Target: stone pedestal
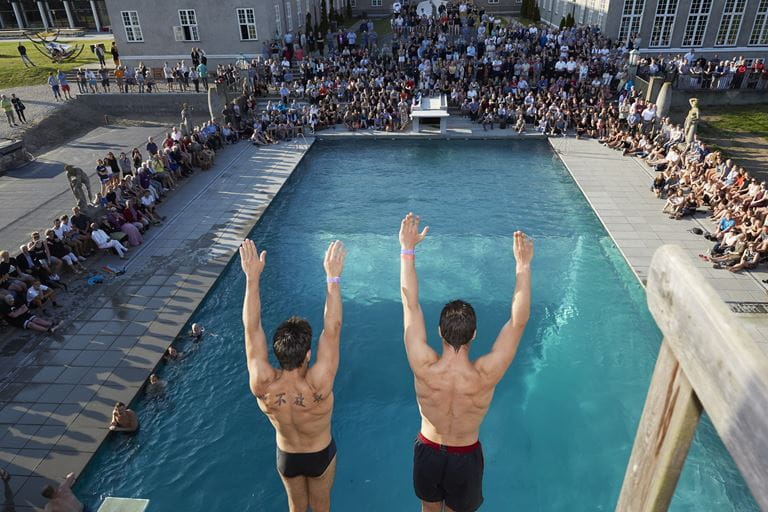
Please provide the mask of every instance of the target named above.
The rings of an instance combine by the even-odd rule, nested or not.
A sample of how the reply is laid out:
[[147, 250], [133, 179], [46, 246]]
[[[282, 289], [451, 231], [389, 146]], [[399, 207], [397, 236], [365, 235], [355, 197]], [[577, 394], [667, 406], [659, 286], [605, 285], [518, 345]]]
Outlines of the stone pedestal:
[[440, 132], [441, 134], [445, 134], [447, 133], [447, 129], [448, 119], [447, 117], [441, 117], [440, 120]]
[[415, 133], [419, 133], [420, 131], [420, 118], [416, 117], [412, 118], [412, 132]]
[[664, 82], [660, 89], [658, 96], [656, 100], [657, 108], [657, 117], [660, 119], [668, 116], [671, 104], [672, 98], [672, 86], [671, 82]]

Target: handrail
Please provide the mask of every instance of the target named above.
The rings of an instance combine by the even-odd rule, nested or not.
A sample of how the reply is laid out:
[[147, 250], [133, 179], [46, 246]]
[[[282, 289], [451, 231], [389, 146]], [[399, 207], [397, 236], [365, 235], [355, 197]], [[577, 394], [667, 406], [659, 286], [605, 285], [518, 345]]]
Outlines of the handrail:
[[706, 412], [762, 510], [768, 510], [768, 357], [762, 352], [715, 291], [692, 264], [685, 252], [678, 246], [664, 245], [655, 252], [651, 265], [647, 285], [648, 305], [664, 337], [648, 393], [616, 510], [626, 512], [663, 511], [669, 506], [702, 410]]

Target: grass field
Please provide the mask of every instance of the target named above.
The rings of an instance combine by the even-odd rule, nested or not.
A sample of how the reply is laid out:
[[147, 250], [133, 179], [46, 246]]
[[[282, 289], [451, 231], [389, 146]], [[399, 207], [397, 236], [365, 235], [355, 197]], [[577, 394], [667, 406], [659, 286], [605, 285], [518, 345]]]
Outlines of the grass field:
[[768, 140], [768, 108], [757, 106], [732, 106], [703, 112], [706, 126], [705, 130], [715, 132], [714, 134], [724, 137], [731, 135], [743, 135], [747, 134], [757, 136]]
[[[22, 62], [17, 50], [18, 42], [0, 42], [0, 89], [45, 83], [49, 72], [59, 69], [67, 71], [98, 60], [90, 49], [90, 44], [105, 43], [105, 49], [109, 49], [111, 40], [106, 39], [92, 40], [83, 40], [63, 41], [64, 44], [72, 45], [82, 43], [86, 45], [82, 52], [75, 61], [56, 65], [37, 51], [32, 42], [26, 42], [27, 54], [37, 67], [26, 68]], [[107, 52], [107, 59], [112, 58]]]

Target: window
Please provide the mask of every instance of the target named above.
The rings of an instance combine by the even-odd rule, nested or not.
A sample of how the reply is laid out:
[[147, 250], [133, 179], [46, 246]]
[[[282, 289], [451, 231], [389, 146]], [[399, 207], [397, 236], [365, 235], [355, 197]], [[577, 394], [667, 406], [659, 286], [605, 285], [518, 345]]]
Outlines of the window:
[[129, 42], [143, 42], [143, 36], [140, 25], [137, 11], [121, 11], [121, 15], [125, 30], [126, 36], [126, 40]]
[[634, 38], [640, 30], [641, 26], [642, 16], [644, 8], [644, 0], [624, 0], [624, 4], [622, 13], [621, 22], [617, 39], [621, 42], [627, 42], [630, 38]]
[[374, 7], [381, 7], [382, 5], [382, 0], [371, 0], [371, 6]]
[[585, 10], [586, 12], [585, 6], [581, 5], [579, 5], [575, 8], [578, 10], [579, 16], [578, 14], [578, 19], [580, 24], [584, 24], [585, 18]]
[[304, 24], [304, 20], [305, 21], [302, 16], [302, 8], [301, 1], [303, 0], [296, 0], [296, 7], [297, 11], [296, 14], [297, 19], [297, 23], [300, 29]]
[[752, 31], [748, 45], [768, 45], [768, 0], [761, 0], [758, 9]]
[[254, 40], [258, 39], [255, 17], [255, 12], [253, 8], [239, 8], [236, 10], [240, 34], [240, 40]]
[[712, 5], [712, 0], [692, 0], [690, 9], [682, 41], [682, 47], [693, 47], [702, 45], [707, 26]]
[[181, 40], [188, 41], [199, 41], [198, 28], [196, 18], [196, 14], [194, 9], [185, 9], [183, 10], [179, 10], [179, 16], [181, 29], [180, 34], [182, 34]]
[[357, 6], [357, 0], [350, 0], [350, 5], [352, 8], [356, 8]]
[[488, 0], [488, 4], [498, 4], [499, 2], [499, 0]]
[[739, 32], [745, 7], [746, 0], [726, 0], [722, 16], [715, 43], [716, 46], [734, 46]]
[[290, 32], [294, 31], [293, 30], [293, 19], [291, 11], [291, 5], [290, 0], [285, 1], [285, 11], [287, 26], [287, 30]]
[[657, 8], [651, 35], [649, 47], [669, 47], [678, 4], [678, 0], [658, 0]]
[[278, 2], [276, 5], [275, 3], [275, 15], [276, 27], [276, 31], [278, 35], [282, 35], [282, 24], [280, 6]]

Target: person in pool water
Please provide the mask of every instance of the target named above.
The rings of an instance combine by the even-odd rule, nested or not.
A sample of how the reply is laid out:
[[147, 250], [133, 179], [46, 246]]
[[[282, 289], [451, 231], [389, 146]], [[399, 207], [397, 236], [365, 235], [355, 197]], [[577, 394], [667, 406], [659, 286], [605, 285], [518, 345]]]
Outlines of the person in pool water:
[[471, 304], [458, 300], [451, 301], [441, 311], [438, 333], [442, 341], [442, 352], [439, 356], [428, 344], [423, 314], [418, 299], [418, 282], [415, 265], [415, 248], [427, 236], [428, 226], [419, 232], [419, 217], [409, 213], [401, 223], [399, 238], [401, 246], [401, 289], [404, 317], [404, 339], [407, 358], [414, 375], [415, 391], [422, 419], [420, 431], [414, 445], [413, 483], [416, 495], [422, 502], [422, 511], [437, 511], [474, 512], [483, 503], [482, 486], [484, 463], [479, 437], [479, 428], [488, 410], [496, 387], [514, 358], [529, 316], [530, 306], [530, 265], [533, 255], [533, 242], [523, 232], [515, 232], [513, 250], [516, 261], [516, 282], [510, 318], [502, 328], [490, 352], [474, 361], [469, 358], [470, 343], [476, 337], [476, 316]]
[[89, 508], [83, 505], [73, 493], [71, 488], [75, 480], [75, 473], [69, 473], [62, 484], [57, 488], [52, 485], [48, 485], [44, 487], [41, 494], [50, 501], [44, 506], [44, 512], [91, 512]]
[[205, 333], [205, 328], [199, 324], [193, 323], [191, 327], [190, 335], [194, 341], [200, 341]]
[[277, 470], [285, 487], [291, 512], [305, 512], [310, 506], [313, 512], [324, 512], [330, 510], [330, 491], [334, 481], [336, 465], [336, 446], [331, 433], [331, 419], [333, 407], [333, 384], [338, 367], [340, 334], [342, 321], [342, 306], [339, 280], [343, 269], [346, 251], [340, 241], [332, 242], [325, 253], [326, 295], [323, 330], [319, 336], [316, 363], [310, 367], [312, 328], [306, 320], [293, 316], [279, 325], [271, 343], [280, 368], [275, 368], [269, 363], [266, 337], [262, 326], [259, 281], [266, 262], [266, 250], [259, 253], [253, 241], [245, 240], [239, 249], [242, 268], [247, 280], [243, 309], [246, 358], [251, 392], [256, 396], [259, 407], [275, 428], [277, 449]]

